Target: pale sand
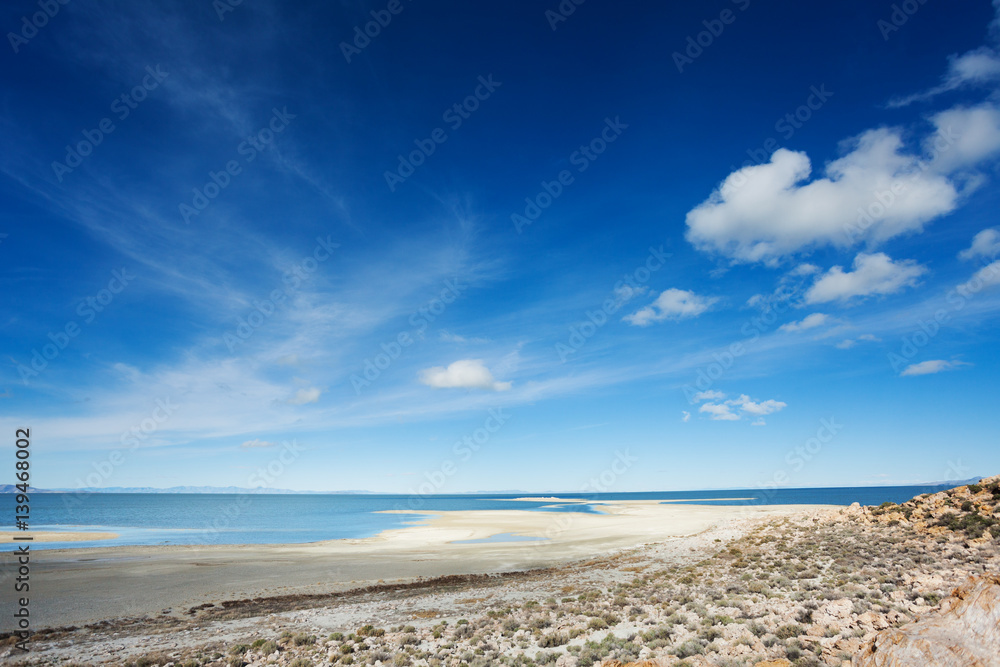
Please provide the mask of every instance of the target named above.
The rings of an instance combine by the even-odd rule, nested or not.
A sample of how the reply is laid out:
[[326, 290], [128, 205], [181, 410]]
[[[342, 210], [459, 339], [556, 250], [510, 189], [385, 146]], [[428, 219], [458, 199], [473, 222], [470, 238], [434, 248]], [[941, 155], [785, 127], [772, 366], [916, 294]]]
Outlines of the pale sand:
[[[0, 544], [6, 544], [13, 543], [23, 545], [33, 542], [69, 542], [105, 540], [118, 538], [119, 534], [107, 532], [65, 532], [43, 531], [0, 531]], [[15, 540], [14, 537], [33, 537], [32, 541]]]
[[[656, 501], [605, 503], [603, 514], [542, 512], [517, 510], [487, 511], [427, 512], [421, 524], [388, 531], [371, 538], [288, 545], [107, 547], [40, 551], [32, 553], [32, 614], [37, 628], [86, 623], [118, 617], [159, 614], [165, 607], [180, 613], [200, 603], [255, 597], [348, 590], [381, 581], [396, 582], [455, 574], [481, 574], [545, 567], [600, 555], [614, 550], [702, 532], [723, 522], [748, 528], [754, 519], [829, 511], [829, 506], [722, 506], [664, 505]], [[548, 538], [543, 541], [458, 544], [454, 541], [481, 539], [507, 533]], [[5, 562], [4, 573], [13, 571]]]

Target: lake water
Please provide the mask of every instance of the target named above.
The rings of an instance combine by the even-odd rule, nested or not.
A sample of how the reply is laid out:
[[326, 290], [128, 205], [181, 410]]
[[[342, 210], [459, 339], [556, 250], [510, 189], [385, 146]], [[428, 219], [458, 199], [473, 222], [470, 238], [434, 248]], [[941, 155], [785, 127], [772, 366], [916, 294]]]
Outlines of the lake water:
[[[247, 494], [32, 494], [30, 527], [34, 530], [58, 530], [115, 532], [118, 539], [67, 543], [32, 543], [32, 549], [163, 544], [239, 544], [302, 543], [335, 539], [370, 537], [388, 529], [400, 528], [421, 520], [419, 514], [380, 514], [379, 510], [409, 510], [432, 511], [510, 509], [565, 512], [596, 512], [595, 506], [583, 503], [559, 504], [512, 500], [527, 494], [439, 495], [312, 494], [294, 495]], [[671, 500], [699, 504], [791, 504], [876, 505], [886, 501], [902, 502], [922, 493], [933, 493], [950, 487], [946, 486], [913, 486], [744, 490], [587, 494], [564, 493], [558, 497], [592, 500]], [[0, 494], [0, 510], [6, 518], [14, 516], [14, 494]], [[12, 551], [15, 545], [0, 545], [0, 550]], [[7, 531], [14, 527], [5, 521]]]

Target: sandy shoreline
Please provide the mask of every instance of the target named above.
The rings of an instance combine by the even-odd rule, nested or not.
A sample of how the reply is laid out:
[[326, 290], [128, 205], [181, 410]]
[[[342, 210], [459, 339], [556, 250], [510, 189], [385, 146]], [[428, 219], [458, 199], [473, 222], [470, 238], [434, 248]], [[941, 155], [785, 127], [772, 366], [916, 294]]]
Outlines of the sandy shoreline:
[[[643, 544], [696, 535], [720, 524], [829, 511], [827, 506], [724, 506], [664, 505], [656, 501], [604, 503], [602, 514], [545, 512], [514, 510], [418, 512], [426, 517], [420, 524], [386, 531], [374, 537], [292, 545], [98, 547], [39, 551], [32, 555], [33, 616], [36, 628], [85, 624], [113, 618], [158, 615], [169, 608], [174, 615], [204, 603], [257, 597], [338, 592], [373, 584], [459, 574], [484, 574], [548, 567]], [[546, 538], [538, 541], [459, 544], [454, 542], [484, 539], [499, 533]], [[5, 575], [12, 570], [5, 562]]]

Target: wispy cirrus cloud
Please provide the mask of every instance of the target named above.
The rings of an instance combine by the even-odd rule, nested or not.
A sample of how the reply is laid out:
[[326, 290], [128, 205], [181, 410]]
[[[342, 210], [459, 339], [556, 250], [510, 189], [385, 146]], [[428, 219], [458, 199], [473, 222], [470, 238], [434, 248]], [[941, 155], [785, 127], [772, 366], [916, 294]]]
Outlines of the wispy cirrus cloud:
[[807, 316], [801, 320], [787, 323], [779, 327], [779, 330], [792, 333], [796, 333], [823, 326], [829, 323], [831, 319], [829, 315], [822, 313], [814, 313]]
[[916, 376], [934, 374], [958, 369], [958, 368], [972, 365], [965, 362], [940, 360], [929, 360], [906, 366], [899, 375], [904, 376]]

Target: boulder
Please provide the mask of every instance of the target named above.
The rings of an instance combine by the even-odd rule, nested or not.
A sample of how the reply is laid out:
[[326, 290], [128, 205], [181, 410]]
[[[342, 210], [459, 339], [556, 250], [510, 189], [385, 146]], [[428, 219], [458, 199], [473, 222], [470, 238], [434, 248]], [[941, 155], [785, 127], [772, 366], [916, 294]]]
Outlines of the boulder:
[[898, 628], [883, 630], [864, 646], [851, 662], [854, 667], [907, 667], [917, 665], [924, 667], [1000, 667], [1000, 575], [987, 575], [979, 577], [972, 577], [943, 601], [939, 612], [926, 614], [920, 621]]

